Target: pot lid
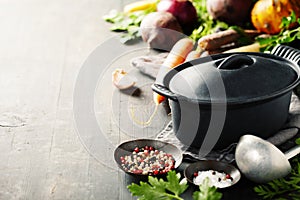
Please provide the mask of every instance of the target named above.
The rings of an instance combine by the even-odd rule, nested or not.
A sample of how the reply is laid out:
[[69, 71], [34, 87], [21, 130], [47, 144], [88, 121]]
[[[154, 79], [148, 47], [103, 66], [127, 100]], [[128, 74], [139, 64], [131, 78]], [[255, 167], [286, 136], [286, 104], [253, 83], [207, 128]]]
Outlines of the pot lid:
[[293, 85], [299, 80], [298, 72], [294, 63], [274, 55], [261, 53], [239, 53], [237, 54], [220, 54], [197, 59], [183, 64], [175, 68], [176, 72], [175, 74], [171, 72], [165, 76], [164, 85], [168, 87], [171, 92], [175, 93], [179, 97], [200, 102], [207, 103], [213, 102], [218, 103], [222, 103], [226, 102], [231, 104], [247, 102], [251, 102], [268, 98], [290, 90]]

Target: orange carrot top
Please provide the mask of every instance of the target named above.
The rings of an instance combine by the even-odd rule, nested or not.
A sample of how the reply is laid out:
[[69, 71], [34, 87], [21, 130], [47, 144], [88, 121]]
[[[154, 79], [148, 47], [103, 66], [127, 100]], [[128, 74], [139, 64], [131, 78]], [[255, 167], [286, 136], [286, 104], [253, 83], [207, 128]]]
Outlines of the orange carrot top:
[[[163, 63], [163, 66], [171, 69], [175, 67], [184, 62], [188, 54], [193, 50], [194, 46], [193, 40], [192, 40], [188, 38], [183, 38], [179, 40], [178, 40], [172, 48], [170, 52]], [[157, 104], [159, 104], [164, 101], [165, 97], [156, 93], [154, 93], [154, 102]]]

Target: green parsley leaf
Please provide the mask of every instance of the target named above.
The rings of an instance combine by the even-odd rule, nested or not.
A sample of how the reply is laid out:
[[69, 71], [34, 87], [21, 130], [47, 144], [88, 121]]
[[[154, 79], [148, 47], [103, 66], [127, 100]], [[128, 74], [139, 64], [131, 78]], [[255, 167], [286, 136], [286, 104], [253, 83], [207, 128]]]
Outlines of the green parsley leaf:
[[154, 11], [154, 8], [149, 8], [149, 9], [138, 11], [133, 12], [129, 14], [129, 15], [122, 12], [119, 12], [115, 10], [110, 11], [108, 14], [103, 16], [103, 19], [108, 22], [113, 24], [112, 25], [110, 29], [110, 30], [116, 32], [122, 32], [122, 34], [120, 40], [122, 43], [126, 43], [141, 38], [141, 36], [138, 30], [140, 26], [141, 22], [147, 14]]
[[125, 16], [124, 14], [115, 10], [111, 10], [108, 14], [103, 16], [103, 19], [108, 22], [111, 23], [116, 23], [120, 22], [124, 20]]
[[286, 17], [284, 17], [283, 16], [282, 21], [280, 25], [280, 28], [288, 29], [291, 24], [296, 22], [297, 20], [295, 12], [292, 12], [290, 16]]
[[[184, 193], [188, 187], [187, 182], [185, 178], [181, 179], [181, 174], [174, 171], [169, 171], [166, 178], [166, 181], [161, 178], [160, 180], [156, 177], [148, 176], [148, 182], [142, 182], [141, 180], [140, 185], [133, 183], [127, 187], [133, 196], [137, 196], [139, 200], [151, 200], [155, 199], [166, 200], [184, 200], [179, 196]], [[207, 177], [199, 187], [200, 191], [193, 192], [193, 200], [220, 200], [222, 197], [222, 193], [218, 192], [216, 187], [211, 187], [209, 184], [209, 180]]]
[[166, 183], [163, 179], [159, 179], [151, 176], [149, 176], [148, 181], [150, 184], [152, 186], [157, 190], [160, 192], [164, 193], [165, 191]]
[[176, 195], [177, 196], [178, 196], [184, 192], [188, 187], [187, 183], [185, 182], [180, 182], [180, 177], [181, 177], [179, 173], [175, 174], [177, 173], [175, 171], [171, 171], [167, 174], [167, 178], [168, 182], [166, 184], [166, 189], [170, 191]]
[[151, 200], [155, 199], [168, 200], [176, 199], [179, 200], [183, 200], [180, 196], [188, 187], [187, 182], [185, 181], [180, 181], [181, 176], [179, 172], [177, 175], [175, 171], [170, 171], [167, 175], [167, 181], [164, 181], [162, 178], [160, 179], [150, 176], [148, 177], [148, 181], [149, 183], [144, 182], [140, 182], [140, 185], [133, 183], [127, 187], [132, 194], [134, 196], [138, 196], [140, 200]]
[[132, 194], [133, 196], [137, 196], [141, 197], [138, 199], [143, 200], [161, 199], [165, 199], [167, 200], [172, 199], [165, 195], [165, 193], [160, 190], [156, 187], [154, 187], [150, 185], [149, 184], [144, 182], [140, 182], [140, 185], [134, 184], [134, 183], [128, 186], [128, 188]]
[[217, 193], [217, 188], [213, 186], [214, 187], [210, 187], [209, 184], [209, 180], [207, 177], [199, 187], [200, 191], [197, 191], [193, 193], [193, 199], [196, 200], [220, 200], [222, 197], [222, 193], [218, 192]]

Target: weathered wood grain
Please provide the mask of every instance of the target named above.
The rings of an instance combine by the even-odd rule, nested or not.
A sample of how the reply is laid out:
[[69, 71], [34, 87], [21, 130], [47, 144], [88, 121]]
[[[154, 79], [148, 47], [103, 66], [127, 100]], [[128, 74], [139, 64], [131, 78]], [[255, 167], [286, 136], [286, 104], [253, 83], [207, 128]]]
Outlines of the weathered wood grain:
[[[118, 199], [129, 199], [130, 195], [123, 184], [124, 174], [106, 166], [91, 156], [80, 140], [74, 124], [73, 110], [73, 91], [78, 73], [83, 63], [93, 49], [113, 35], [109, 30], [109, 25], [102, 20], [102, 16], [113, 8], [121, 8], [124, 1], [80, 0], [72, 1], [68, 0], [40, 1], [34, 0], [16, 1], [0, 0], [0, 71], [0, 86], [1, 90], [0, 99], [0, 199]], [[114, 147], [103, 152], [111, 153]]]

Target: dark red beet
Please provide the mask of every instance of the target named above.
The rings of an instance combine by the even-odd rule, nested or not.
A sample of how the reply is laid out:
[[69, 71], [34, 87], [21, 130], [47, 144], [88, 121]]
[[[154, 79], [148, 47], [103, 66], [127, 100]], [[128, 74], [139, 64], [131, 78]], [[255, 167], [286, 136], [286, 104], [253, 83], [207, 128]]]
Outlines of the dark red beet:
[[243, 26], [245, 22], [250, 22], [250, 15], [251, 9], [253, 6], [253, 0], [207, 0], [207, 9], [209, 13], [213, 18], [218, 20], [223, 21], [231, 25], [238, 25]]
[[190, 35], [195, 28], [196, 28], [198, 19], [196, 10], [192, 3], [193, 2], [188, 1], [170, 0], [162, 0], [158, 3], [157, 8], [158, 11], [163, 11], [170, 12], [175, 17], [182, 28], [184, 33], [188, 35]]

